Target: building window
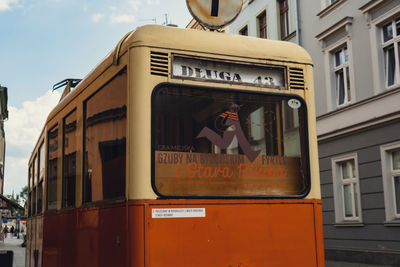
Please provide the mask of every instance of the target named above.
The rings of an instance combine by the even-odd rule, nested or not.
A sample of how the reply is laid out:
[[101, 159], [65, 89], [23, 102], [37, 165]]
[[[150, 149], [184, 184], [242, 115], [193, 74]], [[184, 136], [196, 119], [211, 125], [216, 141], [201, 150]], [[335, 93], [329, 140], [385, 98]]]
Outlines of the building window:
[[335, 81], [336, 95], [336, 99], [337, 107], [348, 103], [351, 101], [351, 87], [350, 83], [349, 64], [349, 59], [347, 45], [334, 53], [334, 65]]
[[357, 155], [355, 154], [334, 158], [332, 160], [332, 169], [334, 190], [335, 212], [336, 223], [361, 222], [361, 215], [360, 194], [358, 173], [357, 160]]
[[245, 26], [241, 29], [239, 30], [239, 34], [244, 36], [248, 36], [248, 26], [247, 25]]
[[382, 171], [384, 191], [385, 201], [386, 222], [396, 221], [400, 221], [400, 141], [392, 144], [381, 146], [381, 155]]
[[257, 16], [258, 30], [259, 32], [258, 37], [263, 38], [267, 38], [267, 31], [266, 14], [266, 10], [264, 10], [261, 14]]
[[400, 18], [396, 18], [398, 19], [393, 20], [386, 24], [382, 28], [382, 45], [384, 56], [385, 76], [386, 86], [389, 87], [399, 83], [399, 62], [400, 30]]
[[120, 73], [84, 102], [84, 166], [83, 189], [83, 198], [84, 202], [96, 202], [105, 200], [125, 198], [126, 166], [126, 122], [127, 108], [126, 104], [127, 98], [127, 78], [126, 69]]
[[316, 15], [320, 18], [322, 18], [330, 14], [337, 12], [348, 0], [320, 0], [321, 4], [321, 11]]
[[317, 39], [320, 43], [324, 55], [325, 71], [326, 103], [326, 112], [330, 112], [338, 108], [351, 103], [355, 101], [356, 95], [354, 81], [354, 67], [352, 57], [352, 45], [351, 38], [353, 17], [346, 17], [333, 25], [316, 36]]
[[371, 58], [372, 62], [371, 66], [373, 81], [374, 94], [379, 94], [388, 89], [400, 88], [400, 51], [399, 47], [400, 43], [400, 5], [395, 1], [369, 1], [369, 2], [360, 8], [360, 9], [363, 14], [369, 29], [371, 48]]
[[277, 0], [279, 1], [280, 19], [280, 33], [281, 39], [283, 39], [289, 35], [289, 10], [288, 1], [286, 0]]

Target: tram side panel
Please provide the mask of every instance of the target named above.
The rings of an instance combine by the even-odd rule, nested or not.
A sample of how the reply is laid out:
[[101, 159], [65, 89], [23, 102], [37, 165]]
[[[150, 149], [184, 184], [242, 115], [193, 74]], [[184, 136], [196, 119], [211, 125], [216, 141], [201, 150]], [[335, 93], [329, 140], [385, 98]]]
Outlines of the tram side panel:
[[323, 266], [322, 237], [317, 233], [322, 229], [318, 229], [320, 215], [316, 214], [320, 208], [320, 200], [245, 201], [223, 201], [215, 202], [209, 201], [204, 204], [198, 201], [165, 201], [159, 200], [140, 206], [131, 204], [129, 209], [130, 235], [131, 244], [130, 249], [131, 261], [129, 266], [144, 266], [148, 267], [163, 266], [203, 266], [302, 266], [306, 267]]
[[37, 263], [38, 264], [34, 266], [37, 267], [42, 267], [42, 262], [43, 242], [43, 217], [42, 215], [36, 217], [36, 229], [35, 233], [36, 235], [35, 240], [36, 242], [35, 243], [36, 249], [34, 253], [35, 260]]
[[28, 218], [27, 221], [26, 241], [26, 245], [25, 262], [25, 266], [30, 267], [30, 262], [31, 248], [32, 240], [31, 242], [32, 230], [32, 218]]
[[42, 254], [43, 232], [42, 233], [43, 225], [43, 216], [36, 216], [34, 217], [30, 217], [27, 222], [27, 238], [25, 258], [25, 266], [42, 267]]
[[126, 266], [126, 248], [127, 244], [126, 229], [126, 213], [125, 204], [118, 204], [120, 205], [99, 206], [66, 211], [59, 213], [46, 215], [44, 221], [43, 263], [43, 267], [65, 266], [66, 267], [87, 267]]

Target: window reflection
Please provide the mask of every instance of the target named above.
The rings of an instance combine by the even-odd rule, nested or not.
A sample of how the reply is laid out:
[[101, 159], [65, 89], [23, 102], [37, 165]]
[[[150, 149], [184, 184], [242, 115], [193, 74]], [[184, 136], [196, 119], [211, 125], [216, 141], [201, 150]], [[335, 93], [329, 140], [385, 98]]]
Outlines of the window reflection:
[[33, 161], [33, 183], [32, 200], [32, 215], [36, 215], [36, 192], [38, 177], [38, 170], [37, 172], [38, 166], [37, 162], [37, 157], [35, 154], [35, 157]]
[[51, 210], [57, 208], [57, 182], [58, 160], [58, 148], [59, 150], [58, 141], [58, 126], [53, 127], [48, 133], [48, 160], [47, 191], [47, 209]]
[[42, 179], [38, 185], [38, 189], [37, 204], [37, 213], [40, 215], [42, 213], [43, 205], [43, 181]]
[[40, 214], [42, 213], [43, 203], [42, 204], [43, 198], [43, 188], [44, 172], [45, 166], [44, 161], [45, 163], [44, 141], [40, 146], [39, 151], [38, 170], [39, 180], [38, 184], [37, 206], [37, 213]]
[[383, 36], [384, 42], [385, 42], [393, 38], [393, 35], [392, 22], [389, 23], [383, 26]]
[[43, 179], [44, 175], [45, 163], [44, 165], [45, 160], [44, 143], [42, 143], [39, 149], [39, 168], [38, 166], [39, 174], [39, 180]]
[[152, 108], [152, 127], [154, 160], [153, 164], [155, 185], [162, 195], [216, 195], [220, 196], [253, 195], [299, 195], [306, 190], [308, 178], [305, 125], [305, 105], [300, 101], [284, 95], [261, 94], [185, 87], [166, 86], [158, 89], [153, 93]]
[[62, 207], [70, 207], [75, 205], [75, 198], [76, 176], [76, 164], [77, 130], [77, 115], [75, 109], [71, 114], [64, 118], [63, 125], [63, 131], [64, 135], [63, 140], [64, 147], [63, 154], [63, 172], [62, 185], [63, 189], [62, 198]]
[[349, 103], [351, 100], [351, 93], [349, 65], [349, 56], [347, 47], [345, 46], [338, 51], [334, 53], [335, 68], [334, 69], [336, 84], [336, 91], [337, 105], [340, 106]]
[[393, 86], [399, 83], [399, 60], [400, 58], [399, 54], [399, 50], [400, 42], [399, 44], [400, 26], [400, 18], [396, 18], [382, 27], [382, 45], [384, 60], [385, 76], [386, 86], [389, 87]]
[[124, 71], [115, 77], [107, 84], [85, 102], [85, 139], [84, 192], [84, 202], [89, 202], [124, 197], [125, 193], [126, 153], [126, 101], [127, 93], [126, 82], [127, 78], [126, 71]]

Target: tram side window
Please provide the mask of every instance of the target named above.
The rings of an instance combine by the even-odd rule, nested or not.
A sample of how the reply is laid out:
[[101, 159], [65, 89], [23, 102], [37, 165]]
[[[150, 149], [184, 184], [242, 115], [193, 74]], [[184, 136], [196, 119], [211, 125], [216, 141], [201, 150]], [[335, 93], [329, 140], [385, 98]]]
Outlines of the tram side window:
[[127, 75], [125, 70], [116, 76], [102, 88], [84, 102], [84, 125], [85, 129], [84, 146], [85, 155], [84, 158], [84, 182], [83, 186], [84, 194], [83, 198], [84, 202], [94, 202], [109, 199], [121, 198], [125, 196], [126, 164], [126, 121]]
[[48, 165], [47, 174], [47, 210], [53, 210], [57, 208], [57, 182], [58, 160], [58, 148], [59, 150], [58, 141], [58, 126], [54, 126], [48, 133], [48, 162], [47, 167]]
[[32, 204], [32, 192], [29, 192], [28, 197], [28, 206], [27, 208], [28, 212], [28, 216], [29, 218], [32, 214], [31, 210]]
[[41, 214], [43, 210], [43, 203], [42, 205], [43, 199], [43, 180], [39, 182], [38, 188], [37, 205], [37, 210], [38, 214]]
[[36, 215], [36, 196], [37, 178], [38, 173], [37, 170], [37, 157], [36, 155], [33, 161], [33, 182], [32, 199], [32, 214], [33, 216]]
[[43, 189], [44, 169], [44, 162], [45, 158], [44, 147], [44, 143], [42, 143], [39, 149], [38, 171], [39, 179], [38, 186], [37, 205], [37, 210], [38, 214], [41, 214], [43, 205], [42, 206], [43, 196]]
[[62, 207], [71, 207], [75, 206], [76, 177], [76, 156], [77, 134], [77, 113], [75, 109], [74, 111], [64, 118], [63, 123], [63, 162], [62, 191]]
[[27, 208], [28, 216], [31, 216], [32, 212], [31, 213], [32, 201], [32, 194], [33, 180], [33, 169], [32, 165], [29, 166], [28, 183], [29, 192], [28, 197], [28, 204]]

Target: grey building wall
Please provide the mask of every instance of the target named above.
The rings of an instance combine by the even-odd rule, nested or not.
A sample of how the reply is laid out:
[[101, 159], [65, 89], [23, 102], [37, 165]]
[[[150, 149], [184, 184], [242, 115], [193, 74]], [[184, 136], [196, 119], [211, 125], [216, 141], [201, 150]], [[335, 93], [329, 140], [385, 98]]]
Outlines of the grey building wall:
[[[267, 38], [274, 40], [281, 40], [280, 27], [280, 19], [279, 4], [277, 0], [244, 0], [242, 11], [238, 16], [229, 26], [229, 34], [239, 34], [240, 30], [247, 26], [249, 36], [258, 37], [258, 33], [257, 16], [264, 11], [266, 12], [267, 30]], [[297, 16], [297, 0], [288, 0], [288, 19], [289, 31], [288, 36], [282, 39], [292, 42], [298, 43], [297, 32], [297, 27], [298, 23]]]
[[[352, 22], [348, 33], [352, 47], [350, 56], [353, 60], [352, 64], [355, 66], [352, 70], [354, 74], [355, 99], [352, 100], [353, 103], [365, 99], [374, 95], [373, 89], [372, 72], [372, 63], [370, 55], [371, 53], [370, 38], [368, 30], [368, 24], [363, 13], [358, 9], [370, 1], [364, 0], [339, 0], [336, 2], [344, 2], [336, 9], [324, 16], [317, 15], [323, 11], [321, 2], [325, 0], [300, 0], [298, 8], [299, 10], [301, 45], [309, 51], [313, 60], [315, 69], [316, 107], [317, 116], [336, 110], [337, 107], [328, 108], [327, 102], [331, 100], [327, 96], [327, 92], [326, 83], [330, 83], [325, 76], [326, 66], [324, 53], [329, 53], [322, 42], [317, 40], [316, 36], [330, 28], [345, 17], [352, 17]], [[336, 40], [329, 40], [328, 45]], [[333, 39], [335, 38], [335, 34], [333, 34]]]
[[[356, 262], [381, 265], [400, 266], [400, 219], [387, 220], [388, 204], [388, 191], [385, 187], [383, 168], [385, 161], [382, 157], [382, 148], [390, 144], [397, 144], [396, 150], [400, 147], [400, 83], [388, 88], [385, 84], [385, 75], [381, 28], [389, 21], [400, 17], [400, 0], [337, 0], [332, 5], [330, 0], [300, 0], [298, 5], [300, 43], [310, 54], [314, 62], [315, 89], [321, 185], [321, 190], [323, 201], [323, 218], [326, 259], [345, 262]], [[343, 192], [336, 193], [338, 176], [333, 169], [337, 158], [345, 157], [347, 155], [354, 157], [358, 179], [360, 218], [357, 222], [345, 221], [338, 221], [337, 216]], [[349, 49], [350, 80], [352, 94], [350, 102], [340, 106], [336, 103], [336, 88], [333, 61], [334, 53], [345, 46]]]
[[[400, 126], [400, 120], [398, 120], [359, 132], [344, 136], [339, 139], [320, 142], [319, 147], [321, 187], [323, 199], [323, 218], [325, 247], [327, 250], [332, 249], [351, 249], [379, 251], [396, 251], [400, 252], [400, 227], [397, 225], [394, 226], [386, 225], [384, 196], [382, 176], [380, 146], [399, 140]], [[361, 198], [362, 216], [362, 223], [352, 226], [336, 225], [335, 220], [335, 210], [333, 188], [331, 159], [336, 156], [349, 153], [357, 153], [358, 157], [358, 168]]]
[[[319, 150], [325, 248], [327, 260], [340, 262], [340, 266], [346, 266], [344, 262], [353, 262], [393, 266], [400, 266], [400, 220], [387, 220], [387, 190], [384, 185], [382, 147], [395, 142], [400, 149], [400, 83], [389, 88], [385, 86], [384, 60], [381, 39], [381, 27], [389, 20], [400, 17], [400, 0], [289, 0], [289, 7], [291, 14], [291, 31], [296, 33], [290, 41], [297, 42], [309, 52], [314, 62], [314, 72]], [[360, 212], [358, 221], [338, 220], [339, 204], [342, 192], [337, 193], [337, 177], [333, 168], [337, 159], [350, 154], [355, 160], [358, 183], [356, 192]], [[247, 22], [249, 26], [249, 35], [256, 36], [255, 20], [261, 9], [265, 7], [269, 14], [268, 23], [273, 32], [269, 35], [269, 39], [278, 39], [277, 1], [272, 0], [245, 1], [245, 9], [235, 22], [230, 25], [229, 33], [236, 34]], [[333, 66], [335, 52], [346, 46], [349, 53], [350, 101], [342, 105], [337, 105], [336, 84]]]

